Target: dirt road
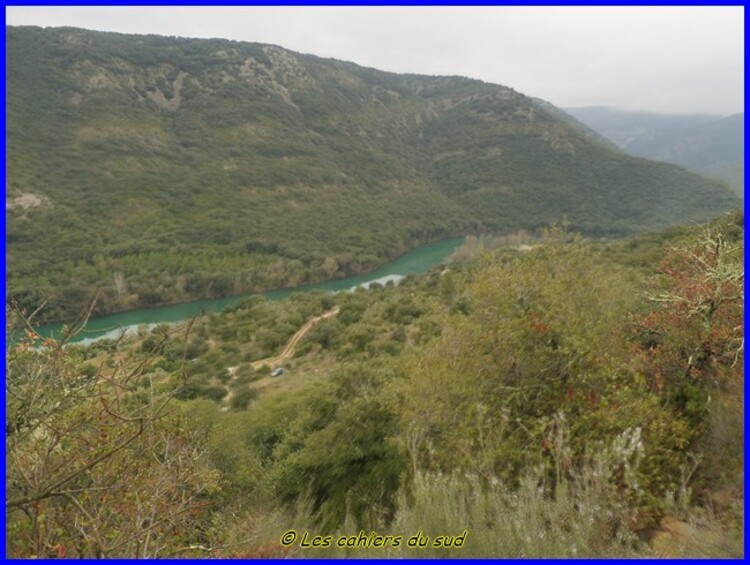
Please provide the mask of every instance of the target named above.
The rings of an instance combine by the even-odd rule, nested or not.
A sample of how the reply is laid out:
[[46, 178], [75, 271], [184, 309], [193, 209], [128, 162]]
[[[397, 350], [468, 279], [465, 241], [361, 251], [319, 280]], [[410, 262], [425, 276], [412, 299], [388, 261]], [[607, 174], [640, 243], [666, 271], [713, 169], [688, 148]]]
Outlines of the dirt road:
[[[255, 371], [265, 365], [272, 369], [276, 368], [293, 355], [295, 348], [304, 335], [317, 323], [326, 318], [339, 314], [339, 307], [335, 306], [334, 308], [318, 316], [312, 318], [297, 330], [287, 343], [282, 351], [279, 355], [259, 360], [252, 363], [252, 367]], [[272, 381], [273, 377], [266, 377], [250, 384], [255, 388], [262, 388], [268, 385]], [[229, 370], [232, 374], [232, 382], [234, 379], [238, 367], [230, 367]], [[230, 401], [232, 396], [232, 392], [230, 387], [230, 391], [224, 401]], [[229, 385], [231, 388], [231, 381]]]
[[312, 318], [302, 326], [292, 337], [278, 356], [271, 357], [253, 362], [252, 367], [256, 370], [264, 365], [268, 365], [272, 369], [282, 364], [285, 360], [293, 355], [295, 347], [301, 339], [315, 324], [321, 320], [338, 314], [339, 310], [338, 305], [332, 309], [316, 317]]

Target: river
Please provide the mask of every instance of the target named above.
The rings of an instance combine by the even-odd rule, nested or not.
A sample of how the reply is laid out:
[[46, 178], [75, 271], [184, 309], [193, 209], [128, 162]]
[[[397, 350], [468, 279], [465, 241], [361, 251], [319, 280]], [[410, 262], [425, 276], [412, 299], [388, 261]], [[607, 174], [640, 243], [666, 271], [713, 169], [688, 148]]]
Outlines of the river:
[[[245, 294], [221, 298], [207, 299], [184, 303], [136, 309], [89, 319], [86, 328], [69, 341], [84, 344], [104, 338], [114, 338], [124, 331], [134, 331], [138, 326], [181, 322], [209, 312], [217, 312], [235, 304], [250, 295]], [[295, 292], [307, 292], [315, 290], [323, 290], [333, 292], [347, 290], [374, 282], [386, 282], [391, 279], [396, 282], [408, 274], [421, 274], [444, 261], [464, 242], [464, 238], [455, 238], [422, 245], [371, 272], [316, 284], [264, 292], [262, 295], [271, 300], [283, 300]], [[35, 329], [42, 338], [60, 338], [63, 323], [43, 325]]]

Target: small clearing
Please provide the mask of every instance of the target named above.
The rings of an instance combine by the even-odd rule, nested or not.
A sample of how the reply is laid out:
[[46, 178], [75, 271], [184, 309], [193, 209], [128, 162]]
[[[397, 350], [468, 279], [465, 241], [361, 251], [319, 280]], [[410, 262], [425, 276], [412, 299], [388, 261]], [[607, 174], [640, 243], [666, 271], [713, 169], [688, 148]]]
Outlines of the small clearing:
[[25, 210], [39, 206], [40, 206], [45, 202], [44, 198], [35, 194], [29, 192], [23, 193], [11, 199], [6, 200], [6, 209], [20, 208]]

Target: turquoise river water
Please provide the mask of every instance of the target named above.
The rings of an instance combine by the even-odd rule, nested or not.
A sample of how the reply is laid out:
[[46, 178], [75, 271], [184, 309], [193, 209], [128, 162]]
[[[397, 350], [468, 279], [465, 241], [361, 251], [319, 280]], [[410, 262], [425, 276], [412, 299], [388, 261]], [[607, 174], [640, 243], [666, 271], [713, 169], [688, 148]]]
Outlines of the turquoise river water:
[[[116, 337], [124, 330], [132, 330], [141, 325], [181, 322], [209, 312], [217, 312], [237, 303], [250, 295], [238, 295], [223, 298], [199, 300], [191, 302], [137, 309], [90, 319], [84, 329], [70, 341], [86, 343], [106, 337]], [[261, 294], [271, 300], [283, 300], [295, 292], [322, 290], [333, 292], [347, 290], [376, 281], [384, 283], [390, 280], [397, 281], [409, 274], [420, 274], [443, 262], [464, 242], [464, 238], [454, 238], [423, 245], [371, 272], [342, 279], [333, 280], [317, 284], [265, 292]], [[43, 337], [60, 337], [63, 324], [58, 323], [40, 326], [35, 330]]]

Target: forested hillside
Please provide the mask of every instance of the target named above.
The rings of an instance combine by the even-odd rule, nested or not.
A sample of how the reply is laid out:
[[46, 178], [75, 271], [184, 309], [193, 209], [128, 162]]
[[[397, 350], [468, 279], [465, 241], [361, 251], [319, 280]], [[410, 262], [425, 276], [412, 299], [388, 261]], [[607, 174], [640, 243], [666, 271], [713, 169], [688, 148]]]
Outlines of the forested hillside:
[[98, 291], [95, 314], [146, 305], [298, 285], [367, 270], [423, 242], [456, 235], [534, 230], [567, 216], [573, 228], [589, 236], [620, 236], [682, 222], [701, 221], [739, 205], [728, 189], [677, 167], [629, 157], [556, 116], [555, 112], [510, 88], [464, 78], [390, 74], [344, 62], [293, 53], [280, 47], [229, 41], [122, 35], [65, 28], [7, 27], [7, 288], [9, 297], [29, 313], [45, 303], [36, 320], [70, 319], [89, 306]]
[[573, 116], [632, 155], [677, 164], [705, 176], [726, 181], [741, 198], [744, 194], [744, 113], [723, 117], [696, 115], [666, 115], [644, 112], [629, 112], [601, 107], [582, 107], [565, 109]]
[[[490, 239], [470, 240], [447, 267], [391, 284], [349, 292], [297, 294], [279, 303], [254, 295], [227, 311], [180, 326], [143, 327], [138, 335], [84, 347], [48, 340], [41, 349], [32, 330], [7, 352], [7, 553], [15, 557], [338, 557], [738, 557], [743, 555], [744, 217], [735, 213], [700, 226], [684, 226], [614, 242], [591, 242], [557, 225], [520, 247]], [[276, 355], [292, 350], [281, 376], [270, 376]], [[284, 345], [311, 320], [311, 327], [291, 350]], [[412, 548], [408, 540], [420, 532], [426, 547]], [[25, 327], [17, 311], [8, 311], [10, 322]]]

